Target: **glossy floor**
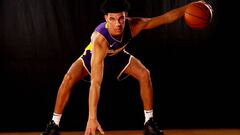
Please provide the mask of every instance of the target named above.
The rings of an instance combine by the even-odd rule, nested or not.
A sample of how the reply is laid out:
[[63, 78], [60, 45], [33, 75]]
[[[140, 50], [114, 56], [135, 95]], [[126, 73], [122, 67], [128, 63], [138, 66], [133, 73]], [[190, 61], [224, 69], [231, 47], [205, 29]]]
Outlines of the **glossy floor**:
[[[164, 135], [240, 135], [240, 128], [238, 129], [168, 129], [164, 130]], [[105, 135], [143, 135], [142, 131], [140, 130], [132, 130], [128, 131], [124, 130], [125, 131], [105, 131]], [[38, 132], [0, 132], [0, 135], [40, 135], [40, 133]], [[84, 132], [82, 131], [74, 131], [70, 132], [61, 132], [61, 135], [84, 135]], [[101, 134], [96, 134], [99, 135]]]

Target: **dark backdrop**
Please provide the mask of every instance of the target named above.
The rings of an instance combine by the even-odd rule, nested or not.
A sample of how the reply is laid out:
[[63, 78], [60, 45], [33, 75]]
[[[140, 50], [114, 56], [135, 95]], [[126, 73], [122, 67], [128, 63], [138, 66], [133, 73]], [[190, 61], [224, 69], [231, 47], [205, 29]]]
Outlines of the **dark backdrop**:
[[[214, 16], [211, 24], [205, 30], [191, 30], [184, 22], [182, 18], [170, 24], [151, 30], [142, 32], [127, 49], [131, 53], [142, 61], [151, 72], [154, 89], [155, 116], [162, 123], [164, 128], [234, 128], [239, 127], [240, 113], [238, 109], [239, 97], [236, 93], [238, 86], [237, 64], [239, 60], [237, 56], [237, 37], [233, 32], [238, 32], [236, 17], [228, 11], [233, 4], [217, 0], [209, 2], [214, 10]], [[98, 24], [103, 21], [103, 17], [98, 7], [102, 1], [94, 0], [0, 0], [0, 72], [1, 76], [0, 108], [0, 131], [39, 131], [44, 129], [46, 124], [52, 117], [57, 91], [64, 75], [72, 63], [79, 57], [90, 40], [91, 33]], [[99, 120], [105, 130], [111, 130], [142, 129], [144, 118], [142, 104], [139, 95], [139, 86], [136, 80], [129, 78], [120, 83], [108, 77], [103, 83], [99, 107]], [[61, 123], [62, 130], [84, 130], [87, 118], [87, 100], [89, 83], [82, 81], [74, 86], [69, 103], [66, 108]], [[153, 17], [190, 2], [189, 0], [178, 0], [174, 1], [164, 0], [129, 0], [132, 5], [128, 16]]]

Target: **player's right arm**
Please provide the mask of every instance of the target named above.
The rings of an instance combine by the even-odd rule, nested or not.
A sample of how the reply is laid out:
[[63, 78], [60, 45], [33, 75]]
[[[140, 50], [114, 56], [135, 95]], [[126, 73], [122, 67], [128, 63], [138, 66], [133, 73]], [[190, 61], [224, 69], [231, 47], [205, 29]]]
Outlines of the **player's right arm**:
[[92, 49], [91, 68], [91, 83], [89, 91], [89, 115], [85, 133], [84, 135], [95, 135], [95, 131], [98, 130], [103, 134], [104, 133], [97, 119], [97, 107], [100, 95], [100, 90], [103, 77], [104, 65], [104, 58], [106, 57], [108, 50], [108, 44], [105, 38], [99, 33], [95, 32], [92, 37]]
[[144, 18], [136, 17], [128, 18], [129, 22], [130, 22], [130, 26], [131, 32], [133, 37], [137, 35], [143, 30], [152, 29], [160, 26], [163, 25], [171, 23], [175, 21], [183, 16], [187, 7], [191, 4], [194, 2], [192, 2], [185, 5], [171, 10], [161, 15], [154, 17], [148, 18]]

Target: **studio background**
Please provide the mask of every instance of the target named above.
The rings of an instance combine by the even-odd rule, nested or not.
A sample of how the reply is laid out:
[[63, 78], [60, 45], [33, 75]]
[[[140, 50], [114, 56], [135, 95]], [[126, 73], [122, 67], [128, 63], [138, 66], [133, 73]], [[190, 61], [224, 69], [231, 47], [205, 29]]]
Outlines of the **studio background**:
[[[231, 4], [226, 2], [208, 0], [214, 10], [213, 20], [209, 27], [203, 30], [191, 30], [184, 22], [183, 17], [173, 23], [150, 30], [142, 32], [126, 49], [139, 59], [150, 70], [154, 89], [154, 114], [164, 128], [239, 128], [240, 112], [238, 111], [240, 99], [236, 92], [239, 88], [237, 78], [237, 53], [238, 37], [232, 33], [238, 31], [237, 22], [229, 21]], [[57, 91], [64, 75], [73, 62], [80, 56], [89, 42], [91, 33], [100, 22], [104, 21], [103, 16], [99, 9], [101, 0], [0, 0], [0, 72], [1, 76], [0, 111], [0, 131], [43, 131], [47, 123], [52, 117]], [[99, 120], [104, 130], [115, 130], [142, 129], [144, 120], [142, 104], [139, 94], [139, 87], [137, 81], [130, 77], [121, 82], [108, 78], [103, 82], [99, 106]], [[88, 82], [81, 81], [75, 85], [69, 103], [65, 109], [61, 122], [61, 130], [84, 130], [87, 119], [88, 109]], [[153, 17], [190, 2], [190, 0], [178, 0], [174, 1], [164, 0], [129, 0], [132, 6], [128, 16]]]

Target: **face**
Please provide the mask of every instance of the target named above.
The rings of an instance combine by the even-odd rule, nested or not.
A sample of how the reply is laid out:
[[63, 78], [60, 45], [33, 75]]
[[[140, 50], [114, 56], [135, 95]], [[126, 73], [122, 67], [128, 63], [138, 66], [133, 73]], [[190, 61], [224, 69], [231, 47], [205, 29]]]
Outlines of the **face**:
[[105, 15], [105, 19], [108, 24], [108, 29], [109, 31], [112, 36], [121, 36], [125, 25], [126, 12], [121, 12], [117, 13], [107, 13], [109, 14]]

